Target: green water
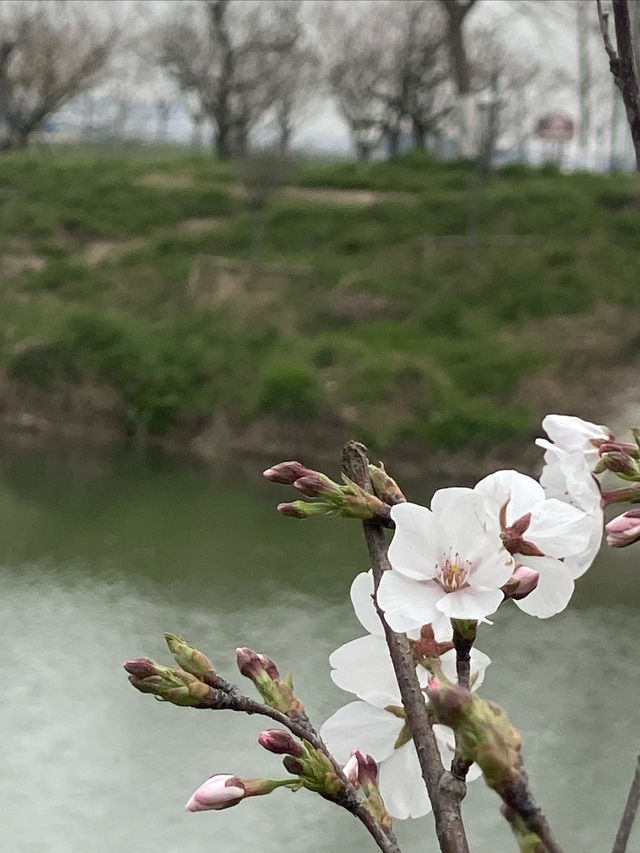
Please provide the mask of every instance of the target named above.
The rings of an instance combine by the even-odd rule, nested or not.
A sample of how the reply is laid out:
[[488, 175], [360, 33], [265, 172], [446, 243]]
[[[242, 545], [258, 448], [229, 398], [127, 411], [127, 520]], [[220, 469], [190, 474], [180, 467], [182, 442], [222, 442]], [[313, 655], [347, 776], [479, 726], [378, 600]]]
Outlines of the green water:
[[[221, 672], [235, 680], [234, 647], [244, 644], [271, 655], [283, 669], [294, 669], [297, 691], [318, 724], [351, 697], [333, 687], [326, 658], [335, 647], [361, 633], [346, 596], [353, 575], [369, 566], [357, 522], [316, 520], [301, 522], [280, 517], [274, 507], [289, 491], [261, 481], [259, 474], [273, 458], [212, 470], [155, 455], [143, 457], [113, 450], [98, 456], [70, 448], [0, 448], [0, 613], [2, 629], [2, 770], [0, 777], [3, 853], [237, 853], [377, 849], [353, 818], [309, 793], [280, 791], [220, 813], [187, 814], [182, 807], [195, 787], [213, 772], [279, 776], [279, 759], [255, 745], [261, 721], [225, 712], [196, 711], [160, 704], [130, 688], [120, 664], [129, 657], [148, 656], [168, 661], [161, 632], [180, 633], [207, 652]], [[493, 657], [482, 694], [504, 704], [523, 734], [525, 759], [534, 789], [567, 853], [610, 849], [640, 746], [638, 699], [640, 692], [638, 550], [604, 553], [581, 583], [569, 611], [545, 623], [504, 606], [493, 627], [483, 626], [478, 646]], [[479, 782], [471, 784], [464, 810], [473, 851], [510, 851], [515, 848], [495, 796]], [[429, 817], [396, 826], [404, 852], [436, 849]], [[409, 495], [425, 500], [428, 486], [418, 484]], [[640, 849], [640, 830], [637, 826], [628, 852]]]

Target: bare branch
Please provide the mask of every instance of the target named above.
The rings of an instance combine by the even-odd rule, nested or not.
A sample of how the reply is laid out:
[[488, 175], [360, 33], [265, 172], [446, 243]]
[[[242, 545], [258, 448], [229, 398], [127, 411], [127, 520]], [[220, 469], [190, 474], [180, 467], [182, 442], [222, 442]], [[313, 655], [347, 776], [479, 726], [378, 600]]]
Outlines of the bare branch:
[[640, 92], [633, 49], [629, 12], [627, 0], [612, 0], [616, 38], [616, 49], [612, 43], [609, 35], [608, 20], [608, 13], [603, 12], [601, 0], [596, 0], [601, 34], [610, 63], [610, 69], [616, 85], [621, 92], [634, 147], [637, 167], [640, 171]]
[[[423, 777], [432, 806], [438, 839], [442, 853], [468, 853], [468, 846], [460, 810], [460, 804], [466, 792], [464, 781], [456, 778], [443, 767], [433, 733], [428, 718], [425, 700], [417, 678], [410, 648], [406, 635], [393, 632], [383, 621], [387, 640], [409, 726], [411, 730]], [[383, 527], [369, 521], [363, 521], [363, 527], [374, 576], [374, 587], [376, 592], [383, 573], [390, 568], [387, 556], [387, 545]], [[351, 441], [343, 449], [343, 469], [349, 478], [368, 491], [372, 491], [366, 449], [362, 444]]]
[[640, 802], [640, 756], [638, 756], [636, 767], [623, 814], [612, 850], [612, 853], [625, 853], [632, 828]]

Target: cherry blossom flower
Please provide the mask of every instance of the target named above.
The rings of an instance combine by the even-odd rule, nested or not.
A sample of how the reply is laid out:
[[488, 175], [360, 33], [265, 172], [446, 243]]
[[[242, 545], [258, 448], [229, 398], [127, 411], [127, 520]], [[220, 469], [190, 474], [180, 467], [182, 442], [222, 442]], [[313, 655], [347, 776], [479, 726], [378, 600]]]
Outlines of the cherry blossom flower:
[[[551, 414], [545, 417], [542, 422], [542, 427], [556, 447], [567, 452], [579, 451], [583, 454], [591, 470], [595, 467], [599, 457], [599, 446], [604, 442], [610, 441], [614, 436], [606, 426], [597, 425], [574, 416]], [[548, 442], [542, 438], [535, 442], [542, 446], [548, 446]]]
[[[379, 765], [379, 784], [381, 795], [390, 814], [399, 819], [422, 816], [431, 810], [413, 741], [407, 738], [400, 693], [380, 620], [372, 602], [373, 580], [370, 572], [358, 575], [351, 586], [351, 597], [357, 616], [365, 628], [375, 632], [344, 644], [330, 656], [333, 680], [339, 687], [358, 696], [361, 701], [352, 702], [339, 709], [321, 728], [321, 735], [338, 761], [346, 762], [354, 747], [371, 755]], [[445, 726], [434, 725], [434, 731], [444, 764], [450, 763], [454, 750], [454, 733]], [[490, 658], [474, 647], [471, 651], [471, 674], [474, 689], [481, 685]], [[440, 656], [440, 661], [445, 677], [456, 679], [456, 654], [453, 649]], [[451, 636], [451, 623], [440, 614], [439, 625], [436, 636], [443, 639]], [[422, 687], [426, 687], [430, 675], [422, 665], [416, 665], [416, 673]], [[478, 778], [479, 771], [474, 765], [468, 779]]]
[[578, 508], [586, 514], [590, 527], [589, 537], [584, 549], [580, 552], [566, 557], [564, 561], [576, 580], [590, 567], [600, 548], [603, 532], [604, 518], [600, 488], [592, 472], [589, 461], [582, 450], [567, 451], [543, 439], [537, 439], [538, 445], [545, 448], [544, 464], [540, 482], [548, 498], [554, 498]]
[[574, 583], [571, 568], [564, 562], [564, 558], [584, 552], [588, 545], [593, 525], [589, 515], [576, 507], [555, 498], [547, 497], [543, 488], [535, 479], [513, 470], [502, 470], [489, 475], [476, 485], [474, 491], [482, 496], [490, 519], [499, 521], [500, 535], [507, 549], [513, 555], [517, 566], [525, 566], [538, 573], [538, 583], [528, 595], [516, 599], [516, 605], [529, 614], [545, 619], [565, 609], [573, 593]]
[[431, 622], [442, 613], [454, 619], [484, 620], [497, 609], [503, 598], [500, 588], [513, 574], [515, 563], [501, 542], [497, 527], [488, 527], [482, 497], [471, 490], [454, 488], [436, 491], [430, 509], [406, 502], [392, 507], [390, 514], [397, 527], [387, 555], [393, 570], [384, 573], [378, 591], [378, 602], [390, 627], [397, 631], [406, 631]]
[[[349, 658], [354, 643], [348, 643], [331, 656], [332, 665], [336, 661], [341, 675], [333, 680], [345, 689], [367, 696], [367, 700], [351, 702], [338, 710], [321, 728], [321, 735], [338, 761], [346, 761], [354, 747], [373, 756], [379, 766], [379, 788], [387, 809], [392, 816], [401, 819], [423, 816], [431, 809], [413, 742], [408, 736], [401, 704], [401, 699], [388, 650], [383, 638], [371, 636], [360, 640], [376, 641], [368, 645], [370, 655], [366, 659], [358, 653]], [[445, 726], [435, 725], [433, 729], [443, 762], [447, 766], [453, 757], [455, 746], [453, 732]], [[472, 649], [471, 656], [472, 676], [477, 687], [481, 682], [490, 659], [478, 650]], [[455, 650], [441, 656], [440, 661], [446, 675], [455, 678]], [[423, 667], [417, 666], [419, 680], [425, 687], [429, 676]], [[371, 684], [371, 690], [363, 689], [362, 669]], [[470, 780], [479, 777], [478, 767], [473, 766], [468, 777]]]

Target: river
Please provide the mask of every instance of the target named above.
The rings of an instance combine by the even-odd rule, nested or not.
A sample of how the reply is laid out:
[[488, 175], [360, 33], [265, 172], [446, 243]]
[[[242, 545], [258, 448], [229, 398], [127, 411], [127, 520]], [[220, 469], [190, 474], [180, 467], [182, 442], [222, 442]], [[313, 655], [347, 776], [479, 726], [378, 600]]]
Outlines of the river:
[[[156, 453], [141, 456], [123, 450], [85, 451], [67, 447], [0, 447], [0, 561], [3, 679], [0, 706], [3, 769], [0, 774], [3, 850], [9, 853], [244, 853], [308, 853], [327, 850], [376, 850], [359, 822], [308, 792], [279, 791], [220, 813], [187, 814], [182, 806], [199, 783], [214, 772], [280, 776], [279, 759], [256, 745], [261, 720], [225, 712], [194, 711], [156, 702], [130, 688], [121, 665], [128, 657], [147, 656], [169, 663], [162, 632], [179, 633], [206, 652], [223, 674], [254, 689], [236, 673], [234, 648], [243, 644], [273, 656], [283, 670], [293, 669], [297, 692], [318, 724], [351, 698], [331, 684], [327, 658], [332, 649], [362, 633], [347, 600], [352, 577], [368, 565], [358, 523], [341, 520], [296, 521], [279, 516], [274, 506], [289, 495], [288, 489], [263, 482], [259, 473], [272, 459], [211, 469]], [[535, 792], [566, 852], [610, 850], [640, 747], [639, 556], [637, 550], [605, 551], [582, 581], [568, 610], [549, 621], [536, 620], [507, 605], [500, 610], [492, 627], [482, 627], [477, 645], [494, 659], [481, 692], [505, 706], [524, 738], [524, 757]], [[494, 794], [480, 781], [471, 783], [464, 810], [472, 851], [510, 851], [516, 848]], [[435, 850], [430, 818], [395, 824], [404, 852]], [[406, 490], [416, 501], [428, 498], [427, 483]], [[628, 851], [640, 849], [640, 830], [637, 826]]]

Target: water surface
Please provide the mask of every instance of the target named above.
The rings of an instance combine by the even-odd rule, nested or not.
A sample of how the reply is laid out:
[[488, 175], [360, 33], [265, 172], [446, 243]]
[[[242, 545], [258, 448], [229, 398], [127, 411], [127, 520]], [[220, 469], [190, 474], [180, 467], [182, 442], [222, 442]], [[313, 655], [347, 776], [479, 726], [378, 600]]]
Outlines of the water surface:
[[[194, 711], [155, 702], [130, 688], [120, 664], [128, 658], [145, 655], [169, 662], [161, 633], [178, 632], [203, 649], [225, 675], [236, 681], [234, 648], [244, 644], [271, 655], [283, 670], [294, 669], [297, 690], [317, 724], [350, 699], [330, 682], [327, 657], [336, 646], [362, 633], [347, 600], [352, 576], [369, 566], [356, 522], [282, 519], [274, 510], [288, 490], [260, 481], [260, 472], [270, 460], [256, 460], [252, 476], [229, 465], [213, 471], [154, 454], [143, 457], [114, 449], [99, 456], [68, 447], [40, 450], [1, 447], [0, 452], [0, 604], [3, 662], [1, 807], [5, 850], [11, 853], [209, 853], [213, 850], [228, 853], [376, 849], [355, 820], [309, 793], [280, 791], [220, 813], [186, 814], [182, 807], [195, 787], [213, 772], [279, 776], [279, 759], [256, 746], [261, 720], [225, 712]], [[478, 644], [492, 659], [482, 694], [504, 705], [524, 737], [524, 755], [534, 789], [567, 853], [610, 849], [640, 746], [638, 702], [640, 673], [637, 639], [640, 634], [639, 551], [605, 552], [581, 582], [569, 610], [552, 620], [538, 621], [510, 606], [502, 608], [492, 628], [483, 626]], [[473, 851], [511, 851], [515, 847], [494, 795], [480, 782], [471, 784], [464, 811]], [[430, 818], [396, 825], [405, 852], [434, 848]], [[638, 827], [628, 850], [640, 849]], [[426, 500], [419, 487], [410, 496]]]

